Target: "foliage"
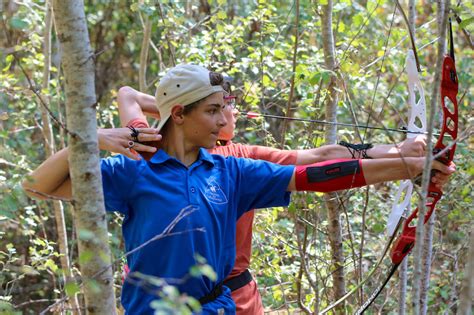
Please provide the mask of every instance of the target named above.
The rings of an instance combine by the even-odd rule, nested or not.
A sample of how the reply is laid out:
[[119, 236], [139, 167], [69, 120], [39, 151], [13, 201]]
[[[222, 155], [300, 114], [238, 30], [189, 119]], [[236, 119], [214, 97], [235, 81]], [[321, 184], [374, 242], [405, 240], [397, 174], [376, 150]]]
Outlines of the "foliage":
[[[137, 86], [140, 48], [143, 31], [141, 20], [146, 14], [152, 21], [152, 47], [147, 66], [147, 92], [153, 93], [157, 77], [175, 63], [186, 62], [200, 63], [231, 76], [241, 110], [280, 115], [285, 113], [290, 91], [294, 37], [294, 1], [224, 1], [220, 0], [177, 2], [142, 1], [138, 2], [87, 0], [85, 4], [92, 46], [95, 51], [98, 122], [101, 127], [119, 126], [115, 96], [119, 87], [125, 85]], [[51, 112], [62, 122], [65, 115], [63, 85], [59, 63], [61, 52], [53, 35], [52, 75], [47, 89], [40, 90], [44, 59], [42, 49], [44, 1], [9, 2], [3, 5], [2, 18], [6, 22], [5, 35], [0, 36], [0, 91], [0, 309], [8, 308], [36, 314], [62, 296], [76, 293], [79, 287], [62, 288], [52, 206], [50, 202], [27, 200], [19, 183], [44, 159], [45, 154], [40, 117], [40, 104], [32, 89], [48, 99]], [[333, 20], [336, 42], [338, 89], [341, 95], [338, 108], [339, 122], [397, 128], [406, 124], [408, 113], [406, 101], [405, 53], [409, 46], [405, 24], [391, 2], [382, 0], [339, 0], [334, 3]], [[297, 194], [289, 209], [277, 208], [259, 211], [256, 218], [252, 269], [257, 277], [265, 306], [269, 309], [282, 309], [292, 312], [303, 306], [322, 309], [331, 302], [331, 257], [327, 240], [327, 214], [320, 194]], [[437, 208], [433, 263], [429, 299], [430, 313], [439, 313], [449, 309], [460, 288], [474, 213], [470, 208], [473, 199], [472, 178], [474, 172], [472, 160], [473, 141], [468, 138], [459, 143], [455, 159], [458, 170]], [[359, 282], [359, 268], [363, 275], [375, 263], [387, 240], [384, 230], [394, 190], [392, 183], [371, 188], [367, 203], [364, 189], [340, 194], [345, 206], [343, 213], [344, 243], [347, 289]], [[295, 95], [292, 102], [293, 116], [303, 118], [324, 119], [324, 100], [328, 97], [326, 89], [330, 73], [325, 69], [322, 47], [320, 7], [324, 2], [300, 1], [299, 41], [295, 77]], [[417, 7], [417, 25], [416, 36], [428, 105], [433, 83], [437, 31], [435, 3]], [[472, 126], [471, 107], [474, 103], [473, 52], [459, 28], [455, 25], [456, 60], [460, 84], [460, 131]], [[236, 141], [276, 146], [281, 142], [280, 121], [273, 119], [240, 119]], [[324, 125], [294, 122], [284, 136], [286, 148], [307, 148], [322, 145]], [[344, 127], [338, 127], [339, 140], [390, 143], [402, 140], [402, 135]], [[111, 215], [109, 227], [113, 257], [119, 260], [114, 266], [117, 287], [121, 285], [122, 253], [120, 218]], [[392, 298], [378, 299], [376, 307], [382, 314], [396, 309], [396, 281], [392, 281], [386, 291]], [[464, 21], [462, 25], [473, 34], [473, 3], [462, 2], [454, 9]], [[76, 276], [81, 276], [77, 270], [77, 253], [71, 207], [67, 206], [66, 221]], [[175, 305], [181, 297], [169, 286], [166, 299], [153, 305], [158, 310]], [[62, 129], [53, 121], [57, 149], [68, 144]], [[368, 295], [384, 275], [385, 267], [365, 286], [364, 293]], [[361, 301], [354, 296], [346, 306], [349, 312]], [[20, 304], [36, 300], [42, 301], [16, 308]], [[213, 274], [204, 267], [193, 271]], [[300, 296], [297, 283], [301, 283]]]

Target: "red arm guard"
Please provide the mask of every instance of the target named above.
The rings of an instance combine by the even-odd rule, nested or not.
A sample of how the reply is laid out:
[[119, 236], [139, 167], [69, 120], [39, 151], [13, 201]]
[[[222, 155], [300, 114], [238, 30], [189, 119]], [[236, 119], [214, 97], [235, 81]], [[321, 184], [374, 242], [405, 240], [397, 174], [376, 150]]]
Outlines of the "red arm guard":
[[338, 159], [307, 165], [302, 165], [296, 166], [295, 175], [295, 186], [298, 191], [307, 191], [330, 192], [357, 187], [365, 186], [366, 183], [361, 164], [361, 160]]

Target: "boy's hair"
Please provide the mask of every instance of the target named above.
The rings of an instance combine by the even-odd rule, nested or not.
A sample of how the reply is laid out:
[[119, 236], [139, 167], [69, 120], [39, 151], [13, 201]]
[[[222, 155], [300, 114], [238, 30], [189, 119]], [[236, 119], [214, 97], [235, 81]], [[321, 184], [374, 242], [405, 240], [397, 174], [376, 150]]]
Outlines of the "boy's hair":
[[[211, 85], [216, 86], [221, 85], [225, 92], [226, 92], [231, 95], [231, 85], [229, 81], [224, 81], [224, 78], [222, 74], [215, 72], [210, 71], [212, 72], [209, 72], [209, 76]], [[191, 113], [204, 98], [200, 100], [199, 100], [184, 107], [183, 112], [184, 115]]]

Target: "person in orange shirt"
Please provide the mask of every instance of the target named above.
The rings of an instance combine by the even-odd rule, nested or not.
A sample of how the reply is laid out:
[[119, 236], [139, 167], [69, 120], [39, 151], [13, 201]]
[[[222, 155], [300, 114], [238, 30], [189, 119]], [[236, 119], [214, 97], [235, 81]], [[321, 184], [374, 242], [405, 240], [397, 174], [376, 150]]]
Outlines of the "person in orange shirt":
[[[384, 145], [368, 146], [363, 150], [357, 150], [356, 146], [348, 147], [341, 145], [327, 145], [316, 148], [304, 150], [283, 150], [257, 145], [246, 145], [232, 142], [235, 133], [236, 121], [239, 112], [235, 106], [235, 98], [230, 93], [230, 82], [225, 82], [222, 87], [229, 93], [224, 95], [225, 106], [224, 113], [228, 123], [221, 130], [215, 147], [209, 151], [213, 154], [264, 160], [283, 165], [303, 165], [336, 159], [353, 158], [397, 158], [401, 156], [406, 157], [421, 157], [425, 155], [425, 149], [426, 145], [424, 136], [406, 140], [396, 145]], [[224, 283], [232, 292], [232, 297], [236, 305], [237, 314], [263, 314], [264, 309], [257, 285], [249, 270], [252, 245], [252, 228], [254, 217], [254, 210], [247, 212], [238, 219], [236, 230], [236, 258], [233, 270]], [[130, 127], [133, 133], [134, 128], [145, 128], [150, 127], [145, 116], [149, 116], [159, 119], [159, 113], [155, 103], [155, 97], [140, 92], [130, 87], [125, 86], [119, 89], [118, 96], [119, 113], [122, 126]], [[152, 157], [154, 153], [140, 152], [143, 157], [148, 160]], [[148, 145], [159, 147], [159, 141]]]

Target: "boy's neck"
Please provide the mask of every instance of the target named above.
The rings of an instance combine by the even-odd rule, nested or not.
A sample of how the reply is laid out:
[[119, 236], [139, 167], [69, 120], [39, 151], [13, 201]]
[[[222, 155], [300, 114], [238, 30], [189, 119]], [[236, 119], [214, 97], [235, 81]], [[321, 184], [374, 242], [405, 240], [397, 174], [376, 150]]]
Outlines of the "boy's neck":
[[193, 146], [186, 142], [184, 138], [180, 135], [179, 131], [174, 130], [170, 127], [163, 135], [161, 148], [170, 156], [174, 157], [182, 163], [188, 167], [194, 163], [198, 159], [199, 153], [199, 147]]

